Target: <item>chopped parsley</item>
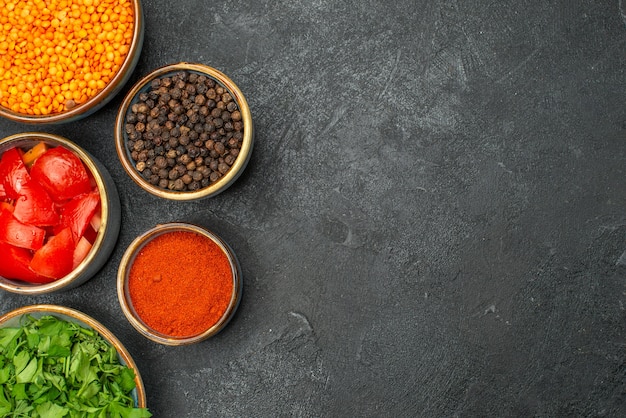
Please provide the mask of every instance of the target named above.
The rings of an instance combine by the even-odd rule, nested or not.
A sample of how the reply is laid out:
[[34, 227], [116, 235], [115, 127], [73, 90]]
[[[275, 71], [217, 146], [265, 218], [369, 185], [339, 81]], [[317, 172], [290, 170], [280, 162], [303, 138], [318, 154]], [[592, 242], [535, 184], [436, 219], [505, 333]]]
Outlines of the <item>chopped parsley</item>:
[[135, 387], [135, 372], [130, 368], [121, 364], [116, 349], [102, 338], [95, 330], [49, 315], [37, 319], [25, 314], [19, 327], [0, 328], [0, 417], [23, 418], [147, 418], [153, 415], [145, 408], [136, 408], [131, 393]]

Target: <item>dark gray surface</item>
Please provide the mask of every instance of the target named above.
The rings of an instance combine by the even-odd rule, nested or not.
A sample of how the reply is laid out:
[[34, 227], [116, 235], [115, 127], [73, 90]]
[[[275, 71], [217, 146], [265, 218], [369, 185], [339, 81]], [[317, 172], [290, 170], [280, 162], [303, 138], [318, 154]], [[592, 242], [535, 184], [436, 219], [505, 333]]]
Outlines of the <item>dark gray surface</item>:
[[[146, 384], [149, 405], [156, 417], [261, 416], [626, 416], [626, 73], [626, 7], [621, 0], [499, 1], [232, 1], [145, 1], [146, 38], [139, 66], [128, 86], [153, 68], [178, 61], [196, 61], [213, 66], [228, 74], [248, 97], [257, 131], [253, 157], [244, 175], [222, 195], [199, 203], [170, 203], [157, 200], [135, 186], [123, 172], [114, 150], [113, 123], [122, 95], [87, 120], [44, 130], [64, 135], [86, 148], [106, 165], [120, 189], [123, 212], [122, 232], [111, 260], [97, 276], [78, 289], [48, 297], [27, 297], [0, 293], [2, 312], [30, 303], [55, 303], [77, 308], [95, 317], [116, 333], [136, 359]], [[116, 298], [115, 275], [122, 253], [136, 235], [158, 223], [174, 220], [201, 222], [222, 236], [236, 251], [244, 270], [244, 297], [236, 317], [222, 334], [196, 346], [177, 348], [159, 346], [138, 335], [124, 319]], [[2, 136], [34, 128], [1, 121]]]

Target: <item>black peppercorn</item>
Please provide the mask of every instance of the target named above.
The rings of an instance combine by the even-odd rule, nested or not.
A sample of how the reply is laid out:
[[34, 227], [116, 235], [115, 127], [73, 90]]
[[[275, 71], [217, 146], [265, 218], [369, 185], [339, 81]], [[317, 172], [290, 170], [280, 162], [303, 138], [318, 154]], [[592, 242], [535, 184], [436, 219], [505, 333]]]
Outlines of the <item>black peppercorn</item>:
[[235, 159], [235, 158], [233, 155], [229, 154], [224, 157], [224, 162], [230, 167], [234, 163]]
[[185, 185], [181, 178], [177, 179], [176, 179], [173, 184], [174, 184], [174, 190], [178, 191], [182, 191], [184, 189]]
[[240, 111], [235, 100], [228, 90], [211, 77], [188, 71], [179, 71], [172, 75], [152, 80], [146, 89], [139, 94], [138, 102], [132, 105], [126, 115], [124, 130], [127, 135], [127, 147], [138, 171], [152, 184], [164, 189], [179, 191], [190, 191], [209, 186], [228, 172], [238, 156], [241, 148], [244, 128]]
[[208, 86], [202, 81], [198, 80], [196, 86], [196, 94], [202, 96], [207, 92], [208, 88]]
[[192, 176], [187, 173], [186, 172], [181, 178], [184, 184], [189, 185], [193, 180]]
[[193, 171], [192, 176], [192, 178], [193, 180], [198, 182], [202, 180], [204, 177], [201, 171], [199, 170], [195, 171]]

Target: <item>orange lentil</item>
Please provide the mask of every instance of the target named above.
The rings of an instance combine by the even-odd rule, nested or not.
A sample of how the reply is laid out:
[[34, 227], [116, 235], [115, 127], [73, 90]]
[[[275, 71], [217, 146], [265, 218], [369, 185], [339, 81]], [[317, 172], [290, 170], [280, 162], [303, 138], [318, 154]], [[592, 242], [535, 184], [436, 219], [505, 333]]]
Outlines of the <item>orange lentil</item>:
[[3, 59], [0, 65], [0, 105], [23, 114], [50, 114], [59, 113], [85, 102], [101, 91], [121, 67], [129, 51], [134, 28], [134, 12], [131, 0], [23, 0], [17, 1], [0, 2], [0, 50]]

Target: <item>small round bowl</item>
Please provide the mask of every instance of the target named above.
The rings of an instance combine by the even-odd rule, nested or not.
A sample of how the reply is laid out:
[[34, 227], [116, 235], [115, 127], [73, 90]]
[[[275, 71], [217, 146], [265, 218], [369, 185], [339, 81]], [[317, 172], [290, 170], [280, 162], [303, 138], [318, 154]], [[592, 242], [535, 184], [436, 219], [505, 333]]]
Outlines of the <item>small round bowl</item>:
[[116, 349], [121, 364], [131, 368], [135, 374], [135, 388], [131, 393], [136, 408], [147, 408], [146, 394], [142, 378], [136, 365], [129, 352], [110, 330], [93, 318], [77, 310], [58, 305], [38, 304], [37, 305], [23, 306], [0, 316], [0, 328], [15, 327], [19, 327], [21, 319], [26, 315], [31, 316], [36, 319], [46, 316], [53, 316], [61, 320], [75, 323], [82, 327], [95, 330], [108, 343]]
[[[200, 342], [214, 336], [223, 329], [233, 317], [241, 300], [243, 283], [241, 268], [235, 254], [228, 244], [215, 234], [205, 228], [195, 225], [186, 223], [172, 222], [158, 225], [139, 236], [130, 244], [122, 258], [118, 271], [117, 280], [117, 291], [120, 304], [125, 316], [134, 328], [142, 335], [155, 342], [166, 345], [175, 346], [187, 345]], [[228, 261], [232, 278], [232, 292], [225, 310], [218, 320], [194, 335], [180, 336], [172, 336], [158, 331], [146, 324], [134, 307], [129, 283], [133, 265], [137, 258], [141, 255], [144, 248], [156, 238], [168, 234], [177, 232], [191, 232], [214, 243], [221, 251]], [[174, 312], [180, 306], [174, 306], [177, 302], [172, 302], [172, 306], [158, 306], [159, 310]], [[165, 261], [176, 266], [177, 256], [173, 255], [171, 260]], [[185, 248], [180, 248], [184, 255]], [[169, 294], [166, 304], [170, 302]], [[198, 277], [199, 282], [204, 277]], [[164, 276], [162, 280], [169, 280]], [[207, 284], [205, 290], [211, 285]], [[157, 271], [160, 280], [161, 275]], [[154, 300], [154, 304], [160, 304]], [[179, 257], [178, 263], [182, 262]]]
[[[0, 115], [13, 121], [28, 124], [58, 124], [76, 121], [94, 113], [105, 105], [119, 93], [132, 74], [139, 60], [144, 40], [144, 20], [141, 0], [131, 0], [133, 8], [133, 30], [128, 51], [119, 67], [106, 85], [93, 96], [85, 101], [58, 113], [40, 114], [29, 114], [15, 111], [0, 105]], [[37, 93], [27, 88], [26, 92], [34, 97]], [[48, 94], [53, 95], [59, 93], [54, 91]], [[77, 79], [66, 80], [67, 83]]]
[[52, 282], [43, 284], [34, 284], [5, 278], [0, 275], [0, 288], [13, 293], [29, 295], [52, 293], [70, 289], [82, 284], [94, 276], [104, 265], [109, 258], [116, 244], [120, 229], [121, 217], [121, 207], [117, 188], [107, 169], [95, 158], [83, 149], [64, 137], [47, 133], [27, 132], [17, 134], [0, 139], [0, 156], [7, 150], [14, 147], [31, 148], [36, 142], [44, 142], [52, 147], [62, 146], [77, 155], [91, 173], [96, 184], [100, 195], [100, 209], [101, 223], [89, 252], [79, 265], [69, 274]]
[[[191, 201], [215, 196], [231, 186], [244, 170], [250, 158], [254, 140], [254, 132], [251, 112], [244, 95], [231, 79], [221, 72], [211, 67], [200, 64], [182, 62], [158, 68], [138, 81], [127, 94], [121, 105], [116, 119], [115, 136], [117, 154], [126, 172], [142, 189], [156, 196], [167, 199], [181, 201]], [[240, 147], [234, 161], [228, 170], [221, 174], [220, 178], [193, 190], [177, 191], [171, 187], [161, 187], [157, 184], [153, 184], [141, 172], [128, 147], [129, 135], [127, 117], [133, 106], [140, 102], [140, 96], [149, 93], [152, 88], [152, 83], [173, 77], [182, 72], [203, 76], [213, 80], [225, 90], [232, 98], [238, 107], [243, 125], [243, 137], [240, 141]], [[165, 105], [161, 118], [159, 129], [163, 128], [166, 118], [173, 114], [173, 107]], [[146, 142], [150, 141], [154, 150], [159, 146], [152, 138], [146, 139], [145, 132], [140, 139]], [[163, 141], [162, 148], [157, 155], [165, 155], [170, 145]], [[147, 128], [152, 119], [154, 124], [159, 117], [154, 118], [150, 114], [144, 124]], [[178, 127], [184, 126], [187, 121], [181, 122], [177, 121], [173, 123]], [[191, 93], [194, 99], [203, 94]], [[206, 149], [198, 152], [208, 153]], [[198, 149], [202, 148], [206, 145], [200, 145]]]

